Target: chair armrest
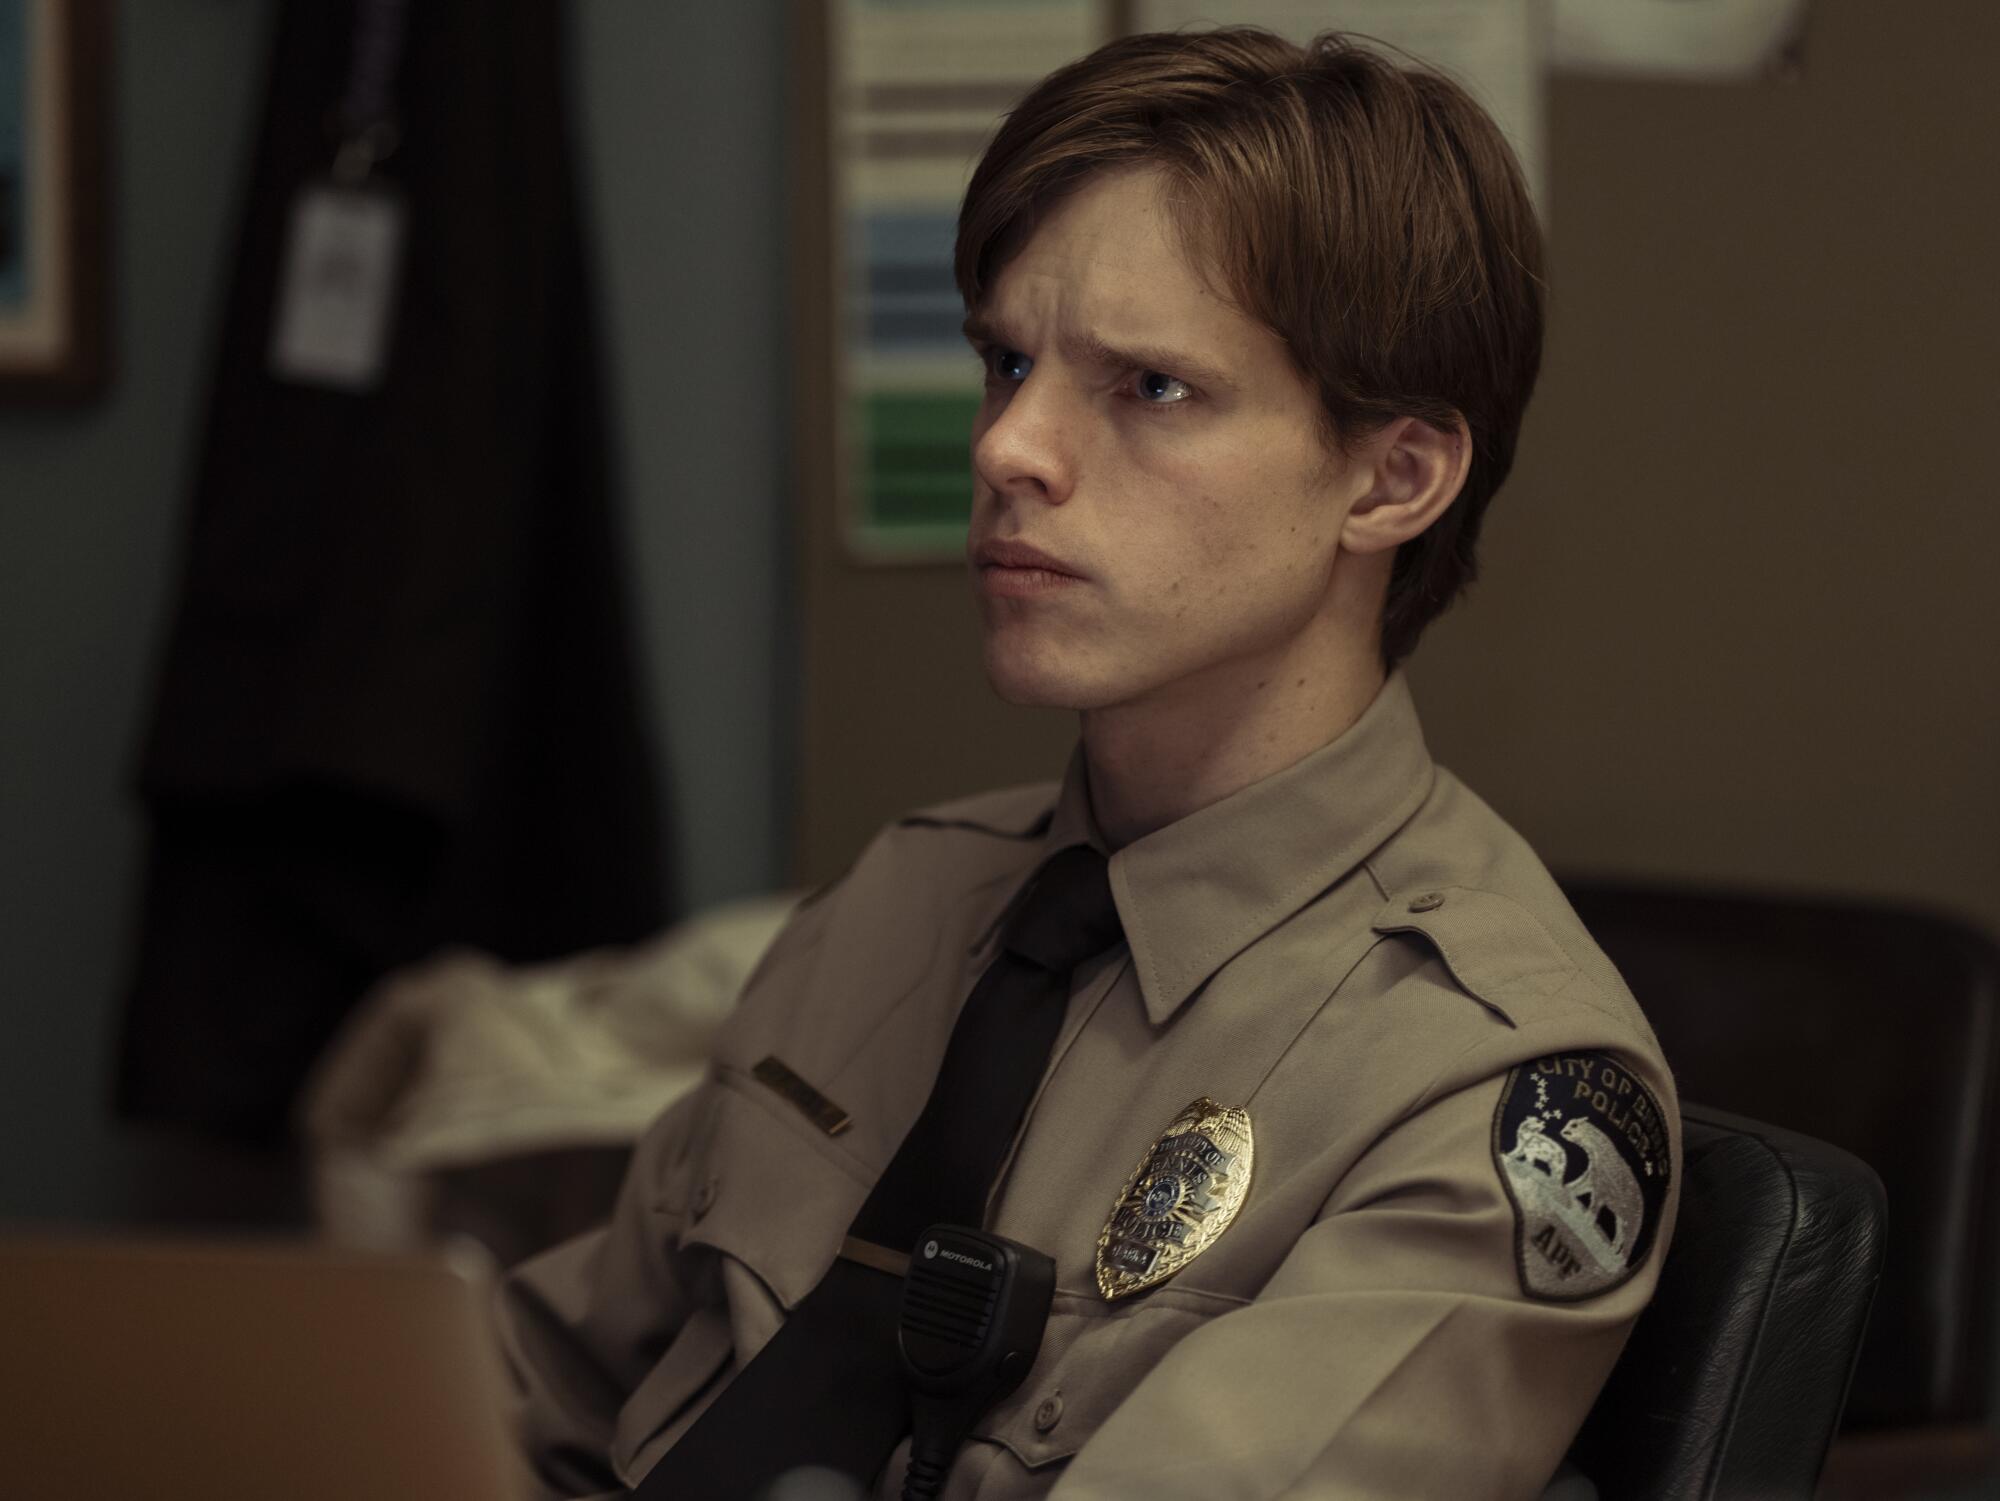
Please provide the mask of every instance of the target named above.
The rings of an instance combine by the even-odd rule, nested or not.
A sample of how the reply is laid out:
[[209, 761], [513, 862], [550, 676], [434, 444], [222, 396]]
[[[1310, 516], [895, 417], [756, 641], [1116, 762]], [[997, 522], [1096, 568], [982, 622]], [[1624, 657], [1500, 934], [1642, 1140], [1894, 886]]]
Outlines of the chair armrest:
[[1886, 1206], [1874, 1169], [1828, 1143], [1720, 1111], [1692, 1105], [1683, 1107], [1683, 1180], [1680, 1217], [1656, 1291], [1571, 1452], [1604, 1495], [1646, 1501], [1698, 1501], [1732, 1495], [1811, 1497], [1839, 1420], [1880, 1274]]

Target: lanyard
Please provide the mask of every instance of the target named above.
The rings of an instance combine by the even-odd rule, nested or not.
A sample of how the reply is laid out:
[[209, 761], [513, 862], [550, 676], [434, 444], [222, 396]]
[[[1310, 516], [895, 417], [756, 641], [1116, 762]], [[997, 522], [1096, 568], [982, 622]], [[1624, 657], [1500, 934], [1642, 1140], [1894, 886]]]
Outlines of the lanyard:
[[393, 154], [401, 136], [394, 88], [405, 45], [410, 0], [357, 0], [349, 65], [342, 97], [329, 118], [329, 128], [339, 141], [332, 174], [336, 181], [352, 187], [365, 179], [376, 164]]
[[394, 153], [401, 138], [395, 84], [404, 49], [410, 0], [356, 0], [349, 66], [341, 99], [327, 117], [327, 133], [337, 144], [330, 178], [304, 183], [294, 201], [267, 357], [268, 373], [290, 383], [354, 392], [377, 390], [386, 376], [392, 340], [394, 307], [400, 278], [406, 214], [403, 193], [392, 180], [370, 179], [375, 166]]

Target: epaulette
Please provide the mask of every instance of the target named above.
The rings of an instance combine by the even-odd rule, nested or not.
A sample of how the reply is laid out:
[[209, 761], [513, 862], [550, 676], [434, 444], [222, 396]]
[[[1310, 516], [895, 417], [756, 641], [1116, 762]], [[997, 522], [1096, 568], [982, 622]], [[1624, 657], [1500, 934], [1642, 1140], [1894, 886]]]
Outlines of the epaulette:
[[1027, 840], [1038, 838], [1047, 831], [1054, 814], [1057, 791], [1056, 785], [1045, 782], [989, 791], [918, 809], [896, 820], [898, 828], [952, 829], [982, 833], [1006, 839]]
[[[1012, 841], [1031, 841], [1045, 833], [1052, 819], [1058, 791], [1058, 784], [1040, 783], [992, 790], [917, 809], [891, 821], [887, 829], [967, 831]], [[843, 884], [863, 856], [857, 855], [840, 875], [810, 892], [798, 905], [800, 910], [811, 908]]]
[[1444, 886], [1396, 894], [1380, 908], [1371, 926], [1376, 933], [1420, 933], [1442, 957], [1455, 982], [1474, 999], [1513, 1025], [1532, 1018], [1533, 1002], [1563, 989], [1579, 972], [1579, 966], [1525, 906], [1499, 893], [1465, 886]]

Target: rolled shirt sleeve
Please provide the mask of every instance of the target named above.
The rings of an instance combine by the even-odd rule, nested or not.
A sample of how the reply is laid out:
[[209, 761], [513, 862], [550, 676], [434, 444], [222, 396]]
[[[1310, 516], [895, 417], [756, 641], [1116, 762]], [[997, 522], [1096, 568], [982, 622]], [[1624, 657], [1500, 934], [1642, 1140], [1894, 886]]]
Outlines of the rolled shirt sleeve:
[[522, 1262], [503, 1279], [498, 1293], [497, 1332], [518, 1395], [513, 1421], [534, 1472], [550, 1497], [624, 1493], [608, 1457], [621, 1410], [696, 1307], [692, 1264], [674, 1248], [686, 1205], [692, 1143], [710, 1086], [704, 1085], [664, 1111], [639, 1142], [609, 1223]]

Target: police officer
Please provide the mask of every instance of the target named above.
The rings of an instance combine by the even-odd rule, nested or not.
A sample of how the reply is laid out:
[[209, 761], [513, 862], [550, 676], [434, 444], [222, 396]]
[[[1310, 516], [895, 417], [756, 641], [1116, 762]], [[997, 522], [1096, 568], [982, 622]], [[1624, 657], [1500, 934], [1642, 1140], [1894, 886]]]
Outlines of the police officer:
[[[1060, 862], [1102, 886], [1093, 937], [1059, 959], [1059, 1009], [1025, 1073], [1019, 1118], [998, 1121], [992, 1180], [960, 1185], [989, 1229], [1052, 1256], [1057, 1287], [1041, 1350], [1021, 1387], [982, 1416], [947, 1476], [947, 1498], [1527, 1497], [1549, 1481], [1652, 1291], [1674, 1219], [1680, 1163], [1675, 1088], [1640, 1010], [1521, 836], [1428, 754], [1403, 657], [1468, 576], [1480, 512], [1505, 474], [1540, 349], [1540, 245], [1514, 163], [1489, 120], [1454, 86], [1328, 35], [1304, 52], [1263, 31], [1126, 37], [1050, 78], [1011, 114], [968, 188], [957, 267], [988, 389], [972, 432], [975, 502], [967, 549], [989, 680], [1007, 700], [1075, 709], [1080, 735], [1061, 782], [983, 794], [901, 818], [791, 919], [748, 982], [703, 1082], [645, 1134], [609, 1226], [524, 1264], [508, 1282], [505, 1325], [530, 1453], [552, 1495], [638, 1486], [685, 1442], [756, 1442], [731, 1387], [791, 1361], [838, 1268], [908, 1253], [855, 1233], [950, 1102], [951, 1044]], [[866, 1482], [896, 1496], [908, 1440]]]

